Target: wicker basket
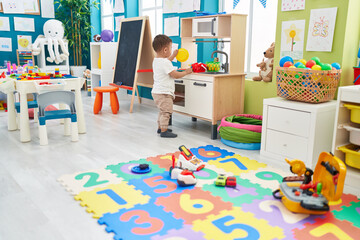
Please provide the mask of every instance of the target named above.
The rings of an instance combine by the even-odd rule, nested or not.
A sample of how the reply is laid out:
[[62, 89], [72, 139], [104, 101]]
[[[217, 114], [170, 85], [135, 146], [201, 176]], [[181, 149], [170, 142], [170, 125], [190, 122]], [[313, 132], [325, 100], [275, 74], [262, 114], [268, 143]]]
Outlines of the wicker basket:
[[277, 96], [292, 100], [313, 103], [319, 103], [329, 101], [333, 99], [339, 83], [341, 75], [341, 70], [322, 71], [316, 70], [299, 69], [295, 68], [290, 68], [276, 67], [277, 77]]

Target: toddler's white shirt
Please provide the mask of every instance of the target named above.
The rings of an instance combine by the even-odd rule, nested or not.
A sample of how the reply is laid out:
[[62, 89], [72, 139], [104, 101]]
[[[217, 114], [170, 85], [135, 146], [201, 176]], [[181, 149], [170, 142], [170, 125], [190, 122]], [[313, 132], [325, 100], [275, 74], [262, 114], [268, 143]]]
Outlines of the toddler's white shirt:
[[152, 93], [159, 94], [168, 94], [174, 96], [175, 86], [175, 84], [174, 79], [168, 74], [171, 72], [175, 69], [170, 60], [166, 58], [154, 58], [153, 65], [153, 74], [154, 82], [152, 90]]

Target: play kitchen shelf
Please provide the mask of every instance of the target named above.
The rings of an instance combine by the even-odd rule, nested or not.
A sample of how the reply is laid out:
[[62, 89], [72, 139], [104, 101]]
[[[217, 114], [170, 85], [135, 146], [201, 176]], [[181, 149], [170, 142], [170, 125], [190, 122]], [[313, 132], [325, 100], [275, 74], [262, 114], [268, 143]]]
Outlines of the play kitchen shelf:
[[360, 85], [353, 86], [340, 87], [338, 91], [337, 106], [333, 141], [332, 150], [334, 154], [345, 162], [347, 166], [347, 174], [345, 184], [345, 190], [356, 194], [360, 197], [360, 190], [358, 184], [360, 181], [360, 113]]
[[[239, 114], [243, 113], [244, 107], [244, 95], [245, 79], [244, 68], [246, 29], [246, 21], [247, 15], [235, 14], [225, 14], [223, 15], [216, 15], [199, 17], [181, 18], [181, 48], [188, 50], [189, 54], [188, 60], [182, 63], [182, 68], [186, 68], [190, 65], [197, 62], [197, 46], [196, 42], [201, 41], [205, 38], [208, 41], [221, 41], [230, 42], [230, 52], [227, 53], [229, 61], [229, 67], [228, 72], [217, 72], [193, 73], [175, 81], [175, 90], [174, 111], [192, 117], [193, 120], [200, 119], [211, 122], [211, 139], [217, 139], [217, 122], [221, 120], [224, 116]], [[216, 57], [223, 53], [218, 52]]]
[[230, 52], [228, 53], [229, 57], [229, 73], [244, 73], [245, 54], [246, 24], [247, 15], [239, 14], [220, 14], [222, 15], [203, 16], [199, 17], [183, 18], [181, 20], [181, 47], [187, 49], [189, 53], [189, 59], [185, 62], [182, 63], [182, 68], [187, 68], [191, 64], [197, 62], [197, 50], [196, 43], [198, 39], [204, 39], [209, 40], [230, 42]]

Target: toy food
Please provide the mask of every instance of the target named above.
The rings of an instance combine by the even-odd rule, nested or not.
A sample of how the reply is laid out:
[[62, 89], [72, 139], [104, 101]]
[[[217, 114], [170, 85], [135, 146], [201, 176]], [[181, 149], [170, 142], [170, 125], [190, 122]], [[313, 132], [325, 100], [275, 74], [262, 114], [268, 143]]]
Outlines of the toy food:
[[176, 59], [180, 62], [184, 62], [188, 59], [189, 55], [188, 51], [186, 50], [187, 49], [182, 48], [178, 49], [178, 54], [176, 55]]
[[193, 72], [197, 73], [201, 72], [205, 72], [207, 69], [207, 65], [203, 63], [195, 63], [191, 65]]

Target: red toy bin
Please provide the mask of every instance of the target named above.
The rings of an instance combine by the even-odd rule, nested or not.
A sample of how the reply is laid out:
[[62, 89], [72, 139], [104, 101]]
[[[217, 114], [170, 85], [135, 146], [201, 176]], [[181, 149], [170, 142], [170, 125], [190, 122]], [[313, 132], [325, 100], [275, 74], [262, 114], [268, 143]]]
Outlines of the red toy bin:
[[353, 67], [354, 71], [354, 85], [360, 85], [360, 67]]

